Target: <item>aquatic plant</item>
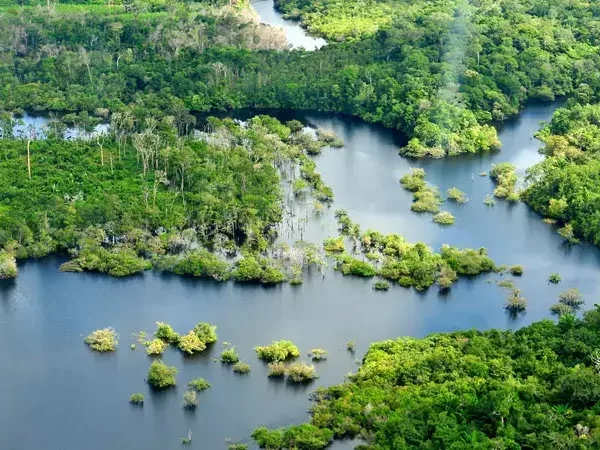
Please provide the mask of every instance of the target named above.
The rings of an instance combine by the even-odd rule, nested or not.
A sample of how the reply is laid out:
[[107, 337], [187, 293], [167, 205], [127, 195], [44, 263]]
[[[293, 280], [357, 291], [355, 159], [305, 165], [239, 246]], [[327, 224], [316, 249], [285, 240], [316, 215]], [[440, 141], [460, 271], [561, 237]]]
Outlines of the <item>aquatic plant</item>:
[[199, 392], [210, 388], [210, 383], [208, 382], [204, 379], [200, 377], [190, 381], [188, 384], [188, 388]]
[[309, 365], [302, 362], [296, 362], [298, 363], [293, 363], [287, 366], [285, 370], [285, 373], [287, 380], [293, 383], [302, 383], [311, 381], [318, 377], [316, 373], [315, 365]]
[[235, 348], [230, 348], [222, 351], [220, 358], [220, 362], [227, 364], [234, 364], [238, 362], [240, 358], [239, 357], [238, 353], [236, 352]]
[[506, 301], [505, 308], [512, 313], [519, 313], [525, 311], [527, 304], [526, 299], [521, 295], [521, 291], [515, 288], [510, 291]]
[[188, 390], [184, 392], [182, 404], [184, 409], [195, 409], [197, 406], [197, 392], [194, 390]]
[[233, 365], [233, 372], [239, 374], [246, 374], [250, 373], [251, 369], [250, 365], [244, 362], [240, 361]]
[[18, 273], [18, 269], [15, 256], [13, 253], [4, 250], [0, 250], [0, 280], [5, 279], [12, 279], [17, 277]]
[[203, 351], [206, 347], [205, 343], [193, 332], [195, 331], [191, 331], [186, 335], [181, 336], [178, 343], [178, 349], [190, 355], [199, 352]]
[[493, 197], [489, 194], [486, 194], [486, 195], [483, 202], [486, 206], [493, 206], [495, 205], [495, 201]]
[[137, 344], [133, 343], [131, 345], [130, 343], [130, 348], [132, 351], [136, 349], [136, 345]]
[[505, 280], [500, 280], [496, 282], [496, 285], [500, 287], [505, 289], [512, 290], [516, 288], [516, 287], [515, 283], [511, 280], [503, 279]]
[[467, 203], [468, 199], [465, 193], [459, 189], [455, 187], [452, 187], [447, 190], [447, 195], [449, 199], [456, 202], [457, 203], [462, 204]]
[[100, 329], [94, 331], [83, 340], [92, 350], [100, 352], [108, 352], [115, 351], [117, 347], [118, 343], [118, 336], [116, 332], [113, 328], [109, 327], [109, 328]]
[[130, 395], [129, 399], [129, 403], [133, 405], [140, 406], [144, 405], [144, 395], [141, 393], [134, 393]]
[[418, 191], [426, 186], [426, 183], [424, 179], [425, 175], [425, 170], [421, 168], [412, 168], [410, 173], [404, 175], [400, 180], [400, 182], [404, 188], [409, 191], [414, 192]]
[[170, 344], [177, 344], [180, 338], [179, 334], [175, 332], [171, 326], [165, 323], [161, 322], [156, 322], [157, 328], [154, 334], [158, 338]]
[[356, 344], [354, 340], [352, 339], [347, 342], [346, 347], [349, 352], [353, 353], [355, 352]]
[[159, 360], [154, 360], [150, 366], [147, 377], [147, 381], [149, 385], [156, 389], [163, 389], [176, 385], [176, 376], [178, 372], [176, 367], [168, 366]]
[[210, 344], [216, 342], [218, 338], [216, 331], [217, 327], [218, 326], [203, 322], [199, 322], [193, 329], [193, 331], [201, 341], [205, 344]]
[[306, 354], [314, 361], [321, 361], [327, 359], [328, 355], [328, 353], [325, 349], [316, 348], [311, 350]]
[[450, 225], [454, 224], [455, 220], [455, 217], [450, 213], [446, 211], [442, 211], [434, 215], [433, 220], [435, 223], [443, 225]]
[[573, 314], [575, 310], [571, 307], [563, 303], [558, 302], [552, 305], [551, 305], [549, 309], [551, 313], [557, 315], [561, 317], [568, 314]]
[[337, 258], [337, 262], [336, 269], [340, 270], [345, 275], [351, 275], [363, 277], [371, 277], [376, 276], [377, 272], [375, 268], [371, 263], [354, 258], [351, 256], [346, 254], [342, 254]]
[[330, 146], [335, 148], [339, 148], [343, 147], [344, 143], [332, 130], [328, 130], [319, 128], [316, 132], [317, 138], [318, 140], [323, 142]]
[[274, 362], [268, 364], [268, 376], [274, 378], [279, 377], [283, 377], [285, 374], [285, 364], [282, 362]]
[[490, 172], [490, 178], [496, 182], [497, 186], [494, 191], [494, 196], [500, 198], [505, 198], [510, 197], [511, 202], [518, 200], [518, 195], [515, 191], [517, 181], [516, 166], [510, 163], [500, 163], [493, 166]]
[[413, 193], [414, 200], [411, 206], [411, 210], [415, 212], [422, 213], [427, 212], [432, 213], [436, 213], [439, 211], [439, 207], [442, 202], [442, 200], [436, 187], [426, 186]]
[[524, 270], [522, 266], [520, 265], [512, 265], [511, 267], [510, 265], [509, 272], [514, 276], [521, 276], [524, 272]]
[[562, 236], [567, 242], [574, 245], [579, 243], [580, 242], [578, 238], [576, 237], [574, 232], [573, 225], [569, 223], [557, 230], [558, 234]]
[[323, 247], [326, 252], [345, 252], [344, 236], [339, 236], [334, 238], [333, 237], [327, 238], [324, 241]]
[[291, 341], [283, 340], [278, 341], [273, 341], [269, 346], [259, 346], [255, 347], [255, 351], [259, 359], [269, 362], [283, 361], [289, 358], [299, 357], [300, 353], [298, 347], [294, 345]]
[[161, 339], [156, 338], [146, 344], [146, 351], [148, 355], [159, 355], [163, 353], [164, 351], [168, 346], [166, 342]]
[[560, 274], [558, 273], [552, 273], [549, 277], [548, 279], [549, 283], [553, 284], [557, 284], [561, 282], [562, 280], [562, 278]]
[[239, 443], [232, 443], [234, 444], [229, 444], [227, 450], [246, 450], [248, 449], [248, 445], [247, 444]]
[[574, 310], [581, 308], [585, 302], [581, 293], [577, 288], [571, 288], [559, 294], [559, 302], [568, 306]]
[[385, 291], [389, 290], [390, 286], [389, 282], [388, 282], [385, 280], [377, 280], [373, 285], [373, 289], [379, 291]]
[[[260, 448], [277, 450], [290, 449], [316, 450], [325, 449], [333, 440], [334, 433], [328, 428], [319, 428], [311, 424], [302, 424], [304, 425], [291, 426], [284, 429], [270, 430], [265, 427], [260, 427], [254, 430], [251, 436]], [[299, 447], [298, 443], [307, 443]]]

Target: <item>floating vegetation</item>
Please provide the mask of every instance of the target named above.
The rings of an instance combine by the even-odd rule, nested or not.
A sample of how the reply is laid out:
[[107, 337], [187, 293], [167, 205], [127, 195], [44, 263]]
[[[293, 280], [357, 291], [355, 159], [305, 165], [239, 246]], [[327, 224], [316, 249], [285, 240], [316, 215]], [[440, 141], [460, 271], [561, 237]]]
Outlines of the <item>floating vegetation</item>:
[[188, 384], [188, 388], [199, 392], [210, 388], [210, 383], [205, 380], [205, 379], [201, 378], [197, 378], [193, 380], [191, 380]]
[[109, 328], [100, 329], [94, 331], [83, 340], [92, 350], [100, 352], [111, 352], [116, 350], [118, 343], [118, 336], [115, 330], [109, 327]]
[[189, 331], [188, 335], [181, 336], [178, 343], [178, 348], [186, 354], [191, 355], [195, 353], [202, 352], [206, 347], [205, 343], [193, 332], [195, 331]]
[[222, 351], [220, 358], [221, 363], [229, 364], [233, 364], [237, 363], [240, 359], [238, 354], [235, 349], [236, 348], [230, 348]]
[[157, 338], [146, 344], [146, 351], [148, 355], [161, 355], [168, 346], [168, 344], [162, 340]]
[[389, 290], [390, 286], [389, 282], [388, 282], [385, 280], [377, 280], [373, 285], [373, 289], [377, 291], [385, 291]]
[[572, 308], [565, 304], [559, 302], [552, 305], [551, 305], [549, 309], [551, 313], [560, 316], [558, 317], [568, 314], [573, 314], [574, 312], [573, 308]]
[[168, 366], [158, 359], [151, 364], [148, 372], [147, 381], [149, 385], [156, 389], [164, 389], [176, 385], [176, 376], [178, 372], [176, 367]]
[[134, 393], [130, 395], [129, 399], [129, 403], [133, 405], [139, 406], [143, 406], [144, 402], [144, 395], [141, 393]]
[[268, 364], [268, 376], [273, 378], [282, 377], [285, 375], [285, 364], [282, 362], [274, 362]]
[[553, 284], [557, 284], [561, 282], [562, 280], [562, 278], [560, 274], [558, 273], [553, 273], [549, 276], [548, 281], [549, 283]]
[[184, 409], [195, 409], [197, 406], [197, 392], [194, 390], [187, 390], [183, 395], [183, 399], [182, 403]]
[[354, 340], [352, 339], [347, 342], [346, 347], [349, 352], [353, 353], [355, 352], [356, 344]]
[[289, 365], [285, 368], [285, 373], [287, 380], [293, 383], [303, 383], [311, 381], [317, 378], [316, 370], [314, 365], [309, 365], [305, 363], [301, 362], [297, 362]]
[[498, 198], [506, 198], [512, 201], [519, 201], [519, 195], [515, 190], [517, 181], [516, 166], [510, 163], [500, 163], [493, 166], [490, 172], [490, 178], [496, 182], [497, 186], [494, 191], [494, 196]]
[[505, 308], [510, 312], [515, 314], [523, 312], [526, 310], [527, 303], [525, 298], [521, 294], [520, 289], [513, 288], [509, 293], [506, 301]]
[[509, 267], [509, 272], [514, 276], [522, 276], [524, 272], [524, 270], [522, 266], [520, 265], [513, 265]]
[[170, 344], [177, 344], [180, 338], [179, 334], [175, 332], [171, 326], [165, 323], [161, 322], [156, 322], [157, 328], [154, 334], [158, 338]]
[[468, 198], [464, 192], [459, 189], [455, 187], [452, 187], [447, 190], [447, 193], [448, 199], [460, 204], [464, 204], [464, 203], [468, 202]]
[[233, 372], [239, 374], [247, 374], [251, 372], [251, 368], [249, 364], [240, 361], [233, 365]]
[[487, 206], [493, 206], [495, 205], [495, 201], [492, 195], [488, 194], [487, 194], [484, 199], [483, 203]]
[[269, 362], [283, 361], [290, 358], [298, 357], [300, 354], [298, 347], [294, 345], [291, 341], [283, 340], [278, 341], [273, 341], [269, 346], [259, 346], [255, 347], [255, 350], [259, 359]]
[[454, 224], [455, 220], [455, 217], [450, 213], [446, 211], [442, 211], [434, 215], [433, 220], [436, 223], [442, 225], [450, 225]]
[[328, 356], [328, 352], [326, 350], [318, 348], [316, 348], [311, 350], [306, 354], [314, 361], [319, 361], [326, 360]]
[[503, 279], [505, 280], [500, 280], [496, 282], [496, 285], [502, 288], [510, 290], [514, 290], [517, 288], [516, 287], [515, 283], [511, 280]]

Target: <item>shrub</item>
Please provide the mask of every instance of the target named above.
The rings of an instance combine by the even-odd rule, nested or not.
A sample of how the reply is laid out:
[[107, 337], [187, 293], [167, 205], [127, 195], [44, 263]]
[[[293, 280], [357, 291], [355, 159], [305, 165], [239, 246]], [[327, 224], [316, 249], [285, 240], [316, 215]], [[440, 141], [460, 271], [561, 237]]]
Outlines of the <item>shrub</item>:
[[385, 291], [389, 290], [390, 286], [390, 285], [387, 281], [383, 280], [377, 280], [373, 285], [373, 289], [379, 291]]
[[274, 362], [268, 364], [268, 376], [271, 377], [283, 377], [285, 374], [285, 364], [282, 362]]
[[187, 390], [183, 395], [183, 408], [188, 409], [195, 409], [197, 405], [197, 394], [195, 390]]
[[425, 187], [426, 183], [424, 179], [425, 175], [424, 169], [420, 168], [413, 168], [410, 173], [403, 176], [400, 180], [400, 182], [405, 189], [412, 192], [415, 192]]
[[558, 234], [562, 236], [569, 243], [574, 245], [579, 243], [579, 239], [575, 236], [575, 233], [572, 224], [566, 224], [565, 226], [557, 230]]
[[239, 356], [234, 347], [229, 349], [224, 350], [221, 354], [220, 359], [222, 363], [230, 364], [234, 364], [238, 362], [239, 360]]
[[446, 211], [442, 211], [434, 215], [433, 220], [436, 223], [443, 225], [450, 225], [454, 224], [455, 221], [455, 217], [450, 213]]
[[558, 315], [559, 317], [563, 316], [567, 314], [573, 314], [573, 308], [563, 303], [558, 302], [550, 306], [550, 310], [552, 314]]
[[485, 248], [481, 248], [477, 250], [471, 249], [461, 249], [443, 244], [440, 252], [441, 257], [457, 275], [474, 276], [484, 272], [489, 272], [495, 269], [495, 265], [492, 259], [488, 256]]
[[316, 378], [317, 378], [316, 370], [314, 365], [309, 365], [302, 362], [297, 363], [292, 363], [286, 367], [285, 372], [288, 381], [295, 383], [299, 383], [308, 382]]
[[188, 383], [188, 388], [199, 392], [210, 388], [210, 383], [208, 382], [202, 378], [198, 378], [193, 380]]
[[308, 352], [307, 356], [312, 357], [310, 358], [314, 361], [319, 361], [327, 359], [328, 355], [328, 353], [325, 349], [315, 348]]
[[500, 198], [508, 198], [512, 201], [518, 200], [518, 195], [515, 191], [517, 181], [516, 168], [515, 164], [505, 163], [501, 163], [493, 166], [490, 172], [490, 178], [496, 182], [497, 186], [494, 191], [494, 196]]
[[517, 313], [525, 311], [526, 307], [526, 302], [525, 298], [521, 296], [521, 291], [518, 289], [514, 289], [510, 291], [506, 302], [505, 309], [513, 313]]
[[493, 206], [495, 205], [495, 201], [493, 197], [489, 194], [487, 194], [484, 199], [483, 203], [487, 206]]
[[130, 404], [138, 406], [142, 406], [144, 402], [144, 395], [141, 393], [135, 393], [130, 395], [129, 402]]
[[324, 241], [324, 247], [325, 251], [330, 252], [345, 252], [344, 236], [339, 236], [335, 238], [326, 238]]
[[161, 355], [168, 346], [167, 343], [160, 339], [157, 338], [147, 343], [146, 351], [148, 355]]
[[524, 270], [522, 266], [520, 265], [514, 265], [509, 268], [509, 272], [514, 276], [520, 276], [523, 274]]
[[283, 361], [289, 358], [298, 357], [300, 353], [298, 347], [294, 345], [291, 341], [283, 340], [278, 341], [273, 341], [269, 346], [259, 346], [255, 347], [255, 350], [259, 359], [269, 362]]
[[217, 341], [218, 337], [216, 331], [217, 327], [218, 326], [203, 322], [199, 322], [194, 328], [193, 331], [196, 335], [204, 344], [208, 344], [213, 343]]
[[233, 365], [233, 371], [238, 374], [246, 374], [250, 373], [251, 369], [250, 365], [246, 363], [240, 361]]
[[465, 193], [457, 188], [456, 187], [452, 187], [447, 190], [447, 194], [449, 199], [461, 204], [467, 203], [468, 199]]
[[552, 273], [549, 277], [548, 279], [549, 283], [553, 284], [557, 284], [561, 282], [562, 280], [562, 278], [560, 274], [558, 273]]
[[176, 367], [168, 366], [158, 359], [151, 364], [148, 372], [147, 381], [149, 385], [156, 389], [162, 389], [175, 386], [177, 371]]
[[368, 262], [364, 261], [354, 258], [349, 255], [341, 255], [338, 262], [338, 267], [344, 275], [351, 275], [363, 277], [371, 277], [375, 276], [377, 272], [374, 266]]
[[352, 339], [347, 342], [346, 347], [349, 352], [354, 353], [356, 345], [354, 340]]
[[4, 250], [0, 250], [0, 279], [12, 279], [17, 277], [18, 273], [18, 267], [17, 267], [15, 255]]
[[411, 210], [415, 212], [421, 213], [425, 212], [436, 213], [439, 211], [439, 207], [442, 201], [436, 188], [429, 186], [425, 186], [414, 193], [414, 201], [411, 206]]
[[178, 344], [178, 348], [182, 351], [190, 355], [199, 352], [203, 351], [206, 347], [205, 343], [199, 339], [199, 337], [191, 330], [187, 335], [181, 336]]
[[572, 288], [559, 294], [559, 302], [568, 306], [575, 310], [579, 309], [585, 302], [579, 290], [575, 288]]
[[333, 431], [327, 428], [319, 428], [311, 424], [301, 424], [303, 425], [292, 426], [285, 429], [269, 430], [265, 427], [261, 427], [254, 430], [251, 436], [260, 448], [279, 450], [284, 449], [315, 450], [326, 448], [333, 441]]
[[228, 450], [245, 450], [249, 449], [247, 444], [237, 443], [234, 444], [229, 444], [228, 446]]
[[100, 352], [106, 352], [115, 351], [118, 344], [118, 336], [113, 328], [107, 328], [94, 331], [83, 340], [92, 350]]
[[155, 335], [156, 337], [170, 344], [177, 344], [180, 338], [179, 334], [174, 331], [171, 326], [165, 323], [161, 322], [156, 322], [157, 328]]
[[319, 129], [316, 131], [317, 139], [320, 141], [324, 142], [332, 147], [337, 148], [343, 147], [344, 143], [332, 130]]

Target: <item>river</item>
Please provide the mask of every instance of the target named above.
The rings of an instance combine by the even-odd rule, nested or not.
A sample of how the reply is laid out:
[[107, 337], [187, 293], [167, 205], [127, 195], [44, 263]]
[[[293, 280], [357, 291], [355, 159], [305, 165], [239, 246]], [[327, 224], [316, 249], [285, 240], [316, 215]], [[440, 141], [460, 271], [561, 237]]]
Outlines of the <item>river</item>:
[[[516, 282], [528, 300], [527, 313], [513, 320], [502, 310], [506, 293], [489, 281], [499, 279], [498, 274], [460, 281], [444, 296], [434, 288], [422, 293], [396, 287], [385, 293], [373, 292], [370, 281], [339, 276], [330, 269], [327, 278], [311, 277], [300, 288], [287, 285], [273, 288], [220, 284], [149, 272], [139, 277], [115, 279], [95, 274], [60, 273], [58, 268], [64, 258], [52, 257], [20, 263], [21, 272], [16, 282], [0, 284], [0, 382], [2, 448], [32, 450], [179, 449], [181, 437], [193, 430], [192, 449], [226, 449], [225, 439], [249, 441], [250, 432], [259, 425], [277, 427], [308, 420], [309, 395], [316, 387], [340, 383], [347, 372], [356, 370], [355, 358], [361, 358], [372, 341], [401, 336], [421, 337], [430, 333], [473, 328], [517, 328], [549, 316], [548, 307], [555, 302], [557, 294], [568, 287], [579, 287], [591, 306], [600, 293], [598, 278], [600, 251], [585, 245], [566, 247], [557, 233], [524, 205], [498, 201], [494, 207], [483, 206], [483, 198], [494, 189], [491, 180], [477, 176], [496, 162], [513, 161], [521, 171], [538, 160], [539, 142], [530, 133], [551, 116], [554, 105], [527, 107], [519, 119], [506, 124], [499, 133], [504, 145], [500, 153], [443, 160], [411, 161], [397, 156], [402, 137], [389, 130], [346, 117], [314, 113], [278, 114], [283, 118], [298, 117], [308, 124], [333, 129], [346, 143], [342, 150], [327, 150], [317, 158], [317, 167], [336, 194], [334, 205], [322, 220], [311, 221], [304, 238], [318, 242], [335, 231], [332, 209], [343, 208], [364, 227], [402, 234], [412, 241], [421, 240], [436, 248], [445, 243], [467, 247], [486, 247], [496, 263], [523, 264], [526, 273]], [[201, 355], [189, 358], [170, 348], [164, 355], [164, 361], [179, 368], [178, 388], [154, 394], [144, 382], [150, 360], [141, 346], [131, 352], [132, 333], [142, 330], [154, 331], [156, 321], [165, 321], [184, 333], [200, 320], [218, 324], [219, 342]], [[320, 378], [310, 385], [296, 388], [268, 379], [266, 367], [255, 358], [253, 347], [278, 339], [291, 339], [304, 353], [317, 346], [329, 350], [329, 359], [316, 365]], [[443, 190], [455, 185], [467, 193], [471, 200], [464, 206], [443, 205], [457, 217], [455, 226], [443, 228], [431, 222], [431, 217], [410, 212], [411, 195], [399, 186], [398, 178], [415, 165], [427, 169], [427, 180]], [[107, 356], [90, 352], [82, 340], [91, 330], [112, 325], [121, 335], [119, 351]], [[222, 350], [221, 341], [230, 341], [253, 369], [250, 376], [237, 376], [213, 360]], [[199, 395], [198, 410], [189, 413], [181, 407], [181, 397], [189, 380], [203, 376], [213, 387]], [[143, 408], [130, 407], [127, 399], [132, 392], [143, 392], [147, 397]], [[547, 284], [547, 276], [558, 271], [564, 279], [559, 286]], [[357, 342], [356, 356], [348, 353], [344, 347], [349, 338]], [[351, 449], [352, 443], [336, 443], [334, 450]]]

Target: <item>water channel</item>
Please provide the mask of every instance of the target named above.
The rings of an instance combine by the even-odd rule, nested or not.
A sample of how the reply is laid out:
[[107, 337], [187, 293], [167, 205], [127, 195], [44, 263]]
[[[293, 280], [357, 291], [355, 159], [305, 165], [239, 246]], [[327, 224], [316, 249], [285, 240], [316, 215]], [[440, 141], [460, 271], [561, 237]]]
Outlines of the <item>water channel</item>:
[[[600, 251], [585, 245], [566, 247], [556, 232], [522, 204], [511, 205], [499, 200], [494, 207], [483, 206], [483, 198], [494, 189], [490, 179], [476, 174], [489, 170], [493, 163], [507, 161], [515, 163], [521, 173], [540, 158], [537, 152], [540, 143], [530, 136], [542, 121], [550, 119], [555, 105], [527, 107], [519, 119], [505, 125], [501, 131], [502, 151], [494, 154], [433, 161], [409, 161], [397, 155], [402, 137], [387, 129], [342, 116], [316, 113], [277, 113], [283, 119], [297, 118], [312, 126], [332, 129], [346, 142], [342, 150], [327, 150], [317, 158], [318, 169], [337, 195], [333, 207], [322, 219], [309, 222], [304, 238], [317, 243], [336, 232], [332, 210], [343, 207], [362, 227], [403, 234], [410, 241], [422, 240], [436, 249], [444, 242], [462, 247], [486, 247], [496, 263], [523, 264], [526, 273], [516, 282], [528, 300], [528, 312], [515, 320], [503, 313], [504, 291], [488, 281], [499, 279], [498, 274], [459, 281], [446, 296], [433, 289], [421, 293], [397, 287], [384, 294], [373, 292], [370, 281], [343, 277], [330, 270], [326, 278], [311, 277], [300, 287], [283, 286], [272, 288], [214, 283], [154, 273], [122, 280], [94, 274], [59, 273], [58, 267], [65, 259], [54, 257], [20, 263], [20, 277], [13, 283], [0, 283], [0, 381], [2, 448], [32, 450], [176, 449], [190, 428], [194, 434], [191, 448], [215, 450], [226, 447], [225, 439], [246, 441], [254, 428], [261, 425], [277, 427], [308, 420], [309, 394], [316, 387], [340, 383], [373, 341], [401, 336], [417, 336], [460, 329], [516, 328], [549, 316], [548, 308], [566, 287], [579, 287], [591, 306], [599, 294]], [[218, 324], [219, 342], [197, 357], [186, 357], [170, 348], [162, 360], [179, 368], [178, 388], [158, 393], [151, 392], [144, 381], [150, 360], [142, 349], [129, 350], [132, 332], [154, 329], [156, 321], [166, 321], [183, 333], [200, 320]], [[255, 358], [253, 347], [278, 339], [292, 339], [304, 353], [317, 346], [329, 350], [329, 359], [317, 365], [320, 378], [312, 385], [296, 388], [268, 379], [266, 367]], [[428, 181], [443, 191], [454, 185], [466, 192], [470, 200], [465, 206], [443, 205], [458, 218], [454, 226], [443, 228], [431, 222], [431, 217], [410, 212], [411, 195], [399, 186], [398, 178], [414, 166], [425, 167]], [[83, 338], [90, 330], [112, 326], [121, 334], [120, 350], [111, 355], [94, 354], [83, 343]], [[212, 359], [219, 356], [222, 341], [230, 341], [253, 370], [250, 376], [238, 376]], [[200, 394], [196, 412], [185, 412], [180, 403], [187, 381], [201, 376], [211, 383], [211, 389]], [[147, 397], [143, 408], [130, 407], [127, 399], [132, 392], [143, 392]], [[564, 279], [560, 286], [548, 285], [547, 276], [558, 271]], [[349, 338], [357, 341], [357, 355], [350, 355], [344, 347]], [[352, 443], [335, 443], [333, 450], [353, 448]]]

